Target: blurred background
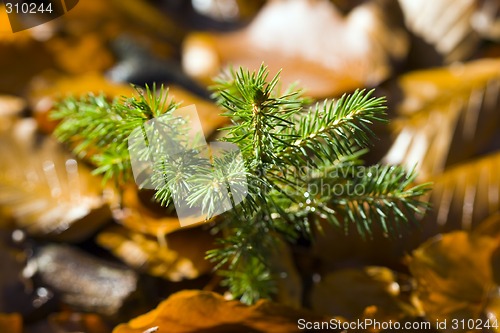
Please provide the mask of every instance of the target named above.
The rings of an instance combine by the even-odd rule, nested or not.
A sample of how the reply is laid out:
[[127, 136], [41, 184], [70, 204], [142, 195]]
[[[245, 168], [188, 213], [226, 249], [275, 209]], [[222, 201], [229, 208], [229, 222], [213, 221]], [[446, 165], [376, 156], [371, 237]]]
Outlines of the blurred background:
[[[421, 219], [419, 228], [409, 228], [396, 240], [376, 230], [370, 240], [326, 225], [317, 241], [285, 245], [274, 266], [280, 281], [276, 302], [294, 309], [305, 308], [321, 316], [339, 315], [351, 320], [363, 317], [403, 320], [450, 315], [453, 301], [446, 298], [428, 303], [419, 288], [421, 270], [408, 268], [409, 257], [418, 262], [418, 255], [440, 258], [454, 249], [469, 249], [484, 266], [454, 266], [456, 260], [447, 258], [448, 280], [453, 272], [480, 271], [493, 260], [488, 245], [469, 244], [464, 235], [480, 234], [498, 238], [500, 197], [500, 2], [496, 0], [143, 0], [82, 0], [64, 16], [45, 23], [43, 15], [31, 19], [44, 24], [12, 34], [8, 18], [25, 25], [23, 15], [7, 15], [3, 3], [0, 9], [0, 331], [17, 333], [110, 332], [116, 326], [152, 309], [175, 292], [188, 289], [224, 292], [211, 264], [204, 259], [205, 251], [214, 247], [210, 224], [181, 230], [173, 213], [151, 202], [151, 194], [130, 184], [122, 195], [91, 173], [93, 165], [70, 154], [68, 148], [56, 142], [51, 134], [57, 124], [48, 117], [55, 104], [65, 97], [104, 93], [110, 99], [135, 93], [131, 85], [164, 84], [170, 89], [169, 97], [185, 105], [196, 104], [207, 137], [218, 138], [217, 129], [227, 124], [210, 97], [209, 89], [214, 77], [233, 67], [256, 69], [264, 62], [273, 74], [281, 70], [281, 87], [296, 83], [314, 100], [335, 98], [359, 88], [376, 88], [376, 95], [387, 96], [390, 123], [373, 127], [379, 139], [365, 158], [367, 164], [380, 162], [417, 168], [419, 182], [433, 181], [435, 190], [427, 197], [434, 209]], [[465, 303], [484, 298], [486, 279], [497, 286], [495, 268], [478, 281], [463, 279], [462, 283], [479, 287]], [[430, 255], [422, 244], [437, 234], [447, 237], [457, 231], [464, 231]], [[119, 328], [116, 332], [142, 332], [153, 326], [145, 322]], [[461, 311], [481, 319], [486, 312], [467, 305]], [[165, 332], [188, 331], [171, 325], [164, 319]], [[463, 288], [454, 284], [450, 294], [464, 294]], [[204, 331], [223, 332], [216, 322]], [[410, 300], [417, 293], [421, 305]], [[189, 312], [175, 314], [189, 318]]]

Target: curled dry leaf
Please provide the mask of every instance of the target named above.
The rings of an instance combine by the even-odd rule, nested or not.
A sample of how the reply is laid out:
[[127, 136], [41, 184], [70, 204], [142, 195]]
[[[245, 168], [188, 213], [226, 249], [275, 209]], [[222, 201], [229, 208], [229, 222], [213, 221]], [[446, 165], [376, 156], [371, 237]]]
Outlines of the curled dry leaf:
[[374, 2], [368, 2], [356, 7], [346, 17], [327, 0], [316, 1], [306, 0], [290, 1], [277, 0], [268, 2], [249, 26], [240, 31], [224, 34], [197, 34], [187, 37], [183, 53], [183, 65], [186, 72], [192, 76], [206, 82], [224, 67], [230, 64], [236, 68], [241, 66], [256, 70], [264, 61], [273, 73], [283, 68], [281, 79], [285, 86], [298, 80], [309, 96], [318, 97], [331, 96], [360, 87], [377, 84], [391, 73], [390, 60], [405, 57], [408, 48], [406, 35], [403, 30], [391, 24], [387, 10]]
[[399, 0], [400, 5], [405, 17], [407, 27], [414, 33], [422, 38], [427, 42], [435, 47], [447, 63], [464, 60], [470, 57], [475, 50], [480, 41], [481, 35], [494, 35], [495, 25], [495, 12], [498, 11], [498, 0], [422, 0], [418, 1], [410, 0]]
[[143, 38], [152, 38], [153, 36], [165, 43], [165, 40], [172, 42], [179, 43], [184, 33], [182, 27], [176, 26], [171, 18], [154, 8], [152, 4], [144, 0], [113, 0], [109, 1], [89, 0], [79, 2], [76, 7], [61, 17], [57, 22], [60, 29], [64, 32], [66, 36], [83, 36], [97, 32], [108, 41], [112, 40], [122, 34], [140, 35]]
[[[500, 243], [500, 210], [495, 213], [479, 224], [479, 226], [473, 230], [473, 234], [479, 237], [488, 237], [493, 238]], [[497, 247], [492, 254], [491, 259], [493, 279], [496, 284], [500, 286], [500, 247]], [[497, 304], [496, 302], [496, 306], [500, 311], [500, 293]], [[500, 315], [500, 312], [497, 314]]]
[[499, 210], [480, 223], [473, 231], [474, 234], [480, 236], [492, 237], [498, 239], [500, 242], [500, 210]]
[[446, 230], [463, 229], [469, 230], [473, 228], [492, 214], [500, 210], [500, 176], [498, 170], [500, 170], [500, 153], [495, 153], [450, 169], [441, 175], [433, 178], [433, 190], [430, 197], [430, 201], [433, 205], [434, 209], [427, 214], [424, 218], [429, 227], [438, 231], [438, 228]]
[[96, 178], [90, 174], [90, 171], [68, 154], [51, 138], [42, 138], [37, 136], [35, 123], [33, 119], [25, 119], [18, 122], [12, 129], [1, 135], [0, 146], [0, 152], [3, 157], [0, 163], [0, 209], [6, 216], [14, 219], [16, 226], [25, 230], [31, 235], [40, 236], [66, 241], [81, 241], [94, 232], [111, 218], [111, 212], [106, 202], [103, 190]]
[[[45, 69], [53, 65], [53, 59], [42, 43], [34, 39], [35, 31], [41, 32], [42, 37], [46, 32], [51, 30], [50, 23], [46, 25], [46, 29], [30, 29], [16, 33], [12, 33], [5, 7], [2, 2], [0, 5], [0, 54], [1, 61], [0, 90], [1, 94], [14, 94], [19, 95], [25, 92], [26, 86], [31, 78]], [[33, 60], [33, 55], [36, 55], [36, 61]]]
[[123, 268], [103, 260], [98, 259], [80, 250], [68, 246], [56, 245], [49, 245], [40, 249], [28, 262], [25, 273], [31, 275], [37, 273], [40, 277], [42, 282], [60, 294], [63, 302], [77, 309], [108, 315], [116, 314], [130, 294], [136, 290], [137, 278], [136, 274], [129, 269]]
[[313, 288], [311, 296], [312, 309], [320, 313], [339, 316], [352, 320], [369, 316], [381, 321], [399, 320], [405, 317], [416, 317], [420, 312], [410, 301], [403, 298], [400, 292], [400, 286], [397, 281], [396, 274], [388, 268], [371, 266], [371, 267], [342, 269], [325, 275]]
[[464, 161], [478, 153], [489, 143], [498, 131], [500, 120], [500, 114], [497, 110], [500, 104], [499, 94], [500, 88], [500, 60], [486, 59], [455, 66], [412, 72], [401, 77], [398, 82], [404, 98], [398, 109], [400, 117], [391, 122], [397, 138], [384, 159], [388, 164], [402, 164], [410, 168], [417, 166], [420, 180], [425, 180], [444, 171], [446, 167]]
[[212, 270], [213, 266], [209, 261], [205, 260], [205, 252], [213, 247], [213, 236], [199, 228], [182, 230], [155, 238], [144, 234], [118, 227], [111, 227], [99, 234], [97, 240], [100, 245], [108, 249], [115, 255], [131, 267], [144, 271], [152, 275], [162, 277], [171, 281], [179, 281], [183, 279], [193, 279]]
[[245, 305], [238, 301], [227, 301], [220, 295], [211, 292], [193, 291], [182, 291], [172, 295], [158, 306], [155, 310], [131, 320], [129, 323], [120, 325], [114, 329], [113, 333], [142, 333], [153, 327], [158, 327], [158, 332], [170, 332], [174, 333], [187, 332], [211, 332], [215, 333], [228, 332], [234, 333], [253, 332], [281, 332], [285, 333], [298, 332], [298, 320], [303, 319], [307, 321], [328, 321], [328, 318], [310, 313], [305, 310], [298, 310], [265, 300], [261, 300], [252, 306]]
[[0, 115], [3, 119], [3, 117], [10, 117], [18, 115], [26, 108], [26, 102], [22, 98], [11, 95], [0, 95]]
[[[432, 324], [438, 320], [442, 321], [446, 318], [449, 323], [452, 319], [463, 320], [486, 318], [489, 307], [494, 307], [498, 302], [498, 296], [494, 294], [498, 287], [493, 281], [491, 265], [491, 255], [498, 246], [498, 240], [488, 237], [481, 237], [460, 231], [441, 235], [429, 240], [414, 251], [410, 265], [410, 270], [417, 283], [417, 294], [427, 317]], [[445, 332], [463, 332], [466, 330], [453, 330], [449, 324]]]
[[161, 238], [168, 234], [181, 229], [180, 223], [178, 218], [170, 212], [165, 209], [161, 209], [160, 205], [155, 203], [152, 198], [153, 193], [143, 193], [146, 191], [138, 191], [136, 186], [127, 186], [124, 190], [122, 196], [122, 209], [118, 209], [114, 211], [114, 215], [117, 220], [128, 229], [132, 231], [149, 235], [154, 237]]
[[110, 68], [114, 60], [112, 55], [105, 44], [105, 40], [98, 33], [90, 33], [76, 38], [58, 37], [50, 39], [46, 44], [47, 49], [52, 53], [58, 67], [70, 74], [81, 74], [95, 71], [100, 72]]
[[485, 1], [481, 1], [481, 6], [478, 12], [475, 13], [472, 24], [473, 24], [474, 28], [482, 37], [499, 41], [500, 39], [500, 2], [493, 0], [487, 0]]
[[3, 2], [0, 6], [0, 47], [7, 45], [13, 46], [26, 43], [32, 40], [32, 36], [31, 32], [27, 30], [17, 33], [13, 34], [12, 32], [10, 20], [19, 20], [19, 15], [12, 14], [10, 19], [5, 6]]
[[2, 332], [15, 333], [21, 333], [23, 332], [22, 317], [18, 314], [1, 314], [0, 312], [0, 331]]
[[0, 132], [7, 130], [12, 127], [14, 123], [21, 113], [26, 107], [26, 102], [22, 98], [10, 95], [4, 95], [0, 94], [0, 120], [1, 118], [0, 127]]

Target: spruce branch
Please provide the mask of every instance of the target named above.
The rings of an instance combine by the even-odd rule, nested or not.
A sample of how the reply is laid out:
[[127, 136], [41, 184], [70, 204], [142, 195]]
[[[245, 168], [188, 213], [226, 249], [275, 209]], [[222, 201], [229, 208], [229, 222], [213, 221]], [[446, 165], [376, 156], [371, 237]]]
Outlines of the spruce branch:
[[297, 139], [289, 143], [289, 147], [280, 155], [305, 156], [298, 162], [303, 162], [307, 165], [315, 161], [308, 157], [312, 155], [318, 160], [335, 160], [344, 156], [353, 154], [357, 150], [370, 146], [372, 140], [375, 136], [369, 127], [373, 122], [380, 121], [384, 122], [385, 108], [385, 98], [372, 98], [373, 91], [358, 90], [351, 95], [344, 94], [339, 100], [327, 100], [310, 109], [300, 118], [298, 128], [291, 128], [290, 138], [296, 135]]
[[137, 128], [141, 128], [146, 121], [171, 112], [177, 108], [177, 104], [168, 101], [168, 91], [162, 86], [157, 93], [156, 84], [151, 89], [147, 86], [144, 92], [136, 87], [137, 96], [110, 101], [103, 95], [95, 96], [91, 94], [78, 99], [72, 97], [64, 99], [51, 114], [52, 119], [61, 121], [55, 132], [55, 136], [61, 141], [71, 145], [75, 154], [81, 158], [88, 157], [98, 167], [94, 170], [94, 174], [102, 174], [105, 181], [112, 179], [119, 184], [125, 183], [131, 176], [131, 168], [127, 140], [131, 133]]
[[[369, 235], [378, 223], [387, 234], [397, 234], [402, 227], [427, 209], [427, 205], [418, 198], [430, 189], [428, 184], [414, 186], [415, 173], [396, 166], [365, 166], [361, 158], [375, 137], [369, 126], [375, 122], [385, 121], [385, 99], [373, 97], [373, 91], [358, 90], [352, 94], [346, 94], [337, 100], [329, 100], [310, 106], [310, 101], [303, 97], [301, 90], [291, 87], [280, 94], [279, 73], [271, 79], [265, 65], [255, 72], [239, 69], [217, 79], [212, 95], [232, 124], [222, 130], [225, 136], [220, 140], [238, 145], [242, 156], [238, 159], [228, 151], [220, 156], [201, 156], [200, 151], [181, 135], [175, 135], [171, 142], [147, 142], [148, 149], [140, 152], [141, 159], [147, 160], [154, 154], [154, 165], [146, 176], [156, 189], [155, 197], [162, 205], [169, 205], [175, 200], [184, 199], [191, 207], [201, 206], [208, 219], [220, 211], [221, 193], [228, 193], [233, 208], [221, 215], [213, 229], [220, 234], [219, 246], [207, 253], [207, 258], [215, 262], [233, 296], [247, 303], [251, 303], [262, 297], [270, 297], [275, 289], [272, 269], [269, 259], [280, 238], [292, 242], [301, 237], [313, 237], [315, 227], [325, 220], [345, 229], [353, 223], [362, 235]], [[178, 106], [174, 103], [166, 103], [166, 92], [162, 89], [158, 97], [154, 87], [136, 97], [109, 102], [102, 96], [89, 96], [80, 100], [68, 99], [63, 102], [53, 116], [62, 121], [56, 132], [60, 140], [70, 143], [81, 157], [92, 153], [97, 173], [103, 173], [106, 178], [124, 180], [130, 172], [130, 163], [125, 140], [137, 128], [145, 130], [145, 123], [149, 120], [167, 115]], [[170, 132], [181, 133], [186, 130], [186, 124], [169, 121], [164, 124]], [[173, 156], [164, 148], [177, 146], [184, 154]]]

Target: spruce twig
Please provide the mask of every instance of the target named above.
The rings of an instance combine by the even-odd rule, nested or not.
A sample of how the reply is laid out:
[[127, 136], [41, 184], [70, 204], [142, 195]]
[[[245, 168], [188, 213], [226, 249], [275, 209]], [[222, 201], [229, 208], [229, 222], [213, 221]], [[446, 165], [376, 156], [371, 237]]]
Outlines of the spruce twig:
[[[240, 204], [224, 214], [214, 228], [225, 236], [219, 239], [220, 246], [208, 252], [207, 258], [214, 261], [232, 294], [247, 304], [264, 297], [270, 297], [275, 289], [268, 259], [279, 238], [284, 237], [292, 242], [301, 236], [312, 237], [313, 226], [324, 220], [345, 228], [352, 223], [361, 234], [369, 235], [376, 222], [389, 234], [397, 233], [400, 227], [425, 211], [427, 205], [418, 198], [430, 189], [428, 184], [412, 186], [416, 174], [397, 166], [364, 166], [361, 158], [373, 141], [374, 135], [370, 128], [371, 123], [385, 120], [385, 99], [373, 97], [373, 91], [360, 90], [336, 100], [327, 100], [312, 107], [299, 89], [290, 88], [282, 94], [278, 93], [279, 74], [268, 81], [269, 71], [263, 65], [256, 73], [241, 69], [219, 79], [213, 88], [215, 100], [233, 123], [222, 130], [225, 134], [222, 140], [237, 145], [240, 149], [243, 159], [236, 160], [227, 155], [211, 161], [220, 172], [209, 174], [205, 172], [208, 168], [187, 168], [191, 163], [160, 158], [151, 175], [156, 188], [156, 200], [167, 206], [175, 196], [185, 197], [192, 206], [202, 203], [203, 209], [210, 218], [217, 209], [213, 199], [221, 187], [229, 188], [246, 181], [248, 194]], [[72, 144], [76, 153], [81, 156], [95, 150], [96, 173], [104, 173], [105, 178], [125, 180], [130, 168], [127, 162], [126, 146], [122, 143], [135, 128], [141, 128], [147, 120], [172, 112], [177, 105], [173, 103], [168, 104], [163, 89], [157, 97], [154, 87], [137, 97], [110, 103], [103, 98], [90, 96], [79, 101], [69, 99], [62, 103], [54, 114], [55, 119], [63, 119], [56, 132], [59, 139]], [[196, 156], [197, 150], [192, 150], [185, 156], [188, 161]]]

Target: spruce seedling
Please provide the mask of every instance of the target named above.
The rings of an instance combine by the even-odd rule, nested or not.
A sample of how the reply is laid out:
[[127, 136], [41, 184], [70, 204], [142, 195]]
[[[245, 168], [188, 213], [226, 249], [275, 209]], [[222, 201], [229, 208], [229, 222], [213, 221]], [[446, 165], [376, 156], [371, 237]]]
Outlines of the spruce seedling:
[[[156, 200], [164, 205], [170, 205], [174, 195], [188, 195], [193, 205], [202, 201], [209, 217], [214, 188], [246, 180], [248, 194], [242, 202], [219, 217], [214, 227], [219, 233], [219, 246], [208, 252], [207, 258], [213, 261], [233, 296], [246, 303], [252, 303], [261, 298], [271, 297], [275, 287], [269, 259], [279, 240], [284, 239], [292, 243], [300, 237], [312, 238], [314, 229], [324, 220], [346, 230], [352, 223], [361, 235], [369, 235], [377, 223], [389, 235], [398, 234], [403, 225], [416, 220], [415, 216], [424, 212], [428, 205], [419, 198], [430, 189], [429, 184], [413, 185], [416, 174], [399, 166], [376, 165], [365, 167], [361, 158], [376, 137], [370, 127], [374, 122], [385, 122], [385, 98], [373, 97], [373, 91], [358, 90], [351, 94], [346, 94], [337, 100], [326, 100], [311, 106], [300, 90], [292, 87], [282, 93], [278, 92], [279, 74], [268, 80], [269, 72], [264, 65], [256, 72], [240, 69], [218, 78], [213, 89], [213, 96], [225, 116], [230, 118], [232, 124], [220, 130], [225, 134], [221, 140], [235, 144], [239, 147], [243, 158], [243, 163], [230, 163], [222, 157], [211, 162], [224, 166], [224, 173], [209, 181], [194, 170], [192, 174], [186, 171], [192, 187], [181, 193], [181, 186], [161, 181], [156, 182]], [[104, 97], [89, 96], [79, 100], [66, 99], [58, 107], [52, 117], [62, 120], [55, 133], [60, 140], [71, 144], [75, 153], [82, 157], [92, 151], [97, 174], [103, 174], [105, 179], [114, 179], [118, 185], [130, 179], [131, 171], [126, 143], [127, 135], [150, 119], [172, 112], [179, 105], [167, 102], [167, 91], [162, 88], [158, 93], [154, 86], [135, 97], [108, 102]], [[171, 163], [163, 163], [161, 168], [153, 168], [151, 179], [163, 179], [172, 169]]]

